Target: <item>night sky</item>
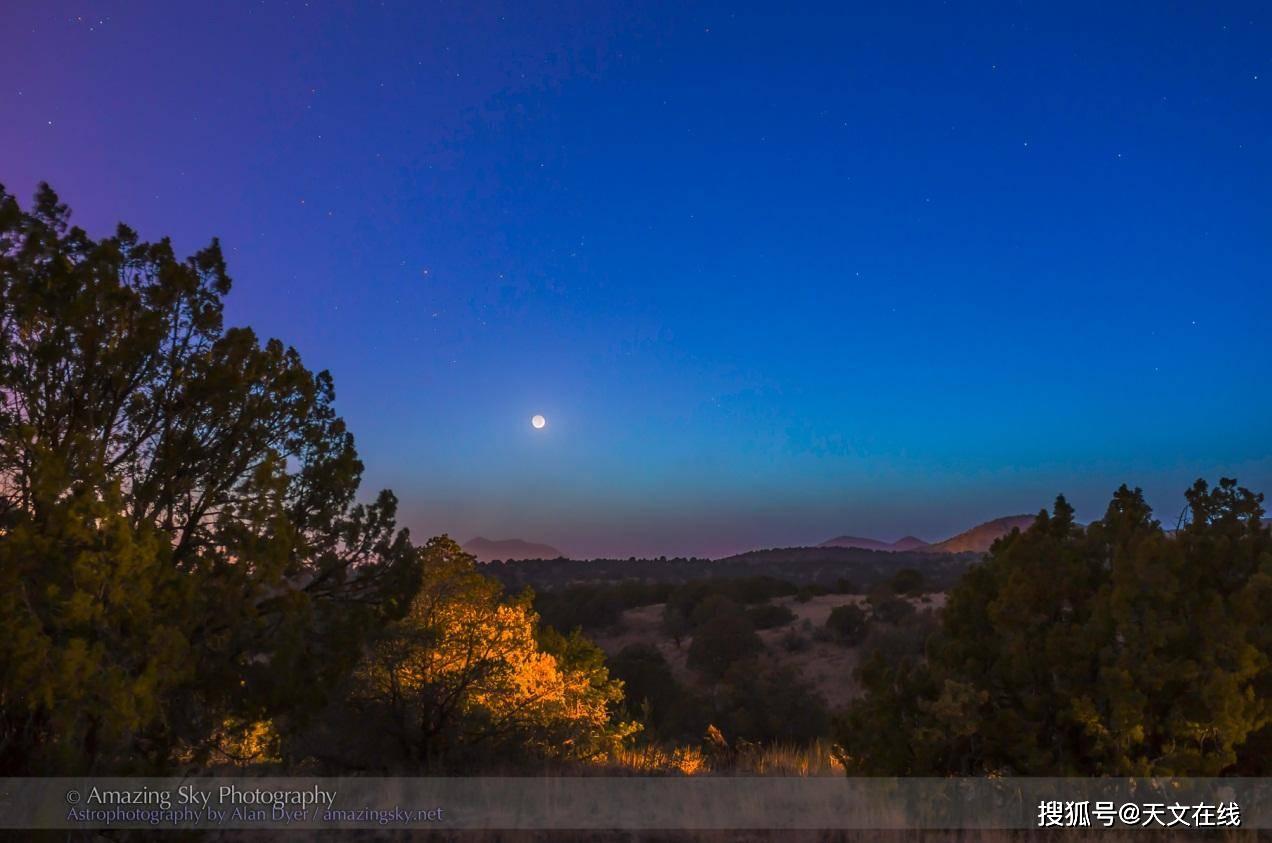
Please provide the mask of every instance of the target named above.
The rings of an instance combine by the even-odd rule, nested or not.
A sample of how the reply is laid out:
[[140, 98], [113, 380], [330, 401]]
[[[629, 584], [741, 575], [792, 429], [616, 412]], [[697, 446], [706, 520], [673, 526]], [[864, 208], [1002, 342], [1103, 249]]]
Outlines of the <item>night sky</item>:
[[1140, 485], [1172, 524], [1193, 478], [1229, 475], [1272, 493], [1272, 8], [1262, 3], [631, 4], [583, 3], [80, 3], [7, 1], [0, 8], [0, 182], [25, 201], [47, 179], [93, 235], [123, 220], [188, 252], [220, 236], [235, 280], [227, 318], [297, 346], [310, 367], [328, 369], [366, 465], [364, 492], [393, 487], [413, 533], [537, 540], [577, 555], [704, 554], [817, 542], [838, 534], [939, 539], [991, 517], [1038, 510], [1063, 491], [1085, 519], [1099, 516], [1117, 484]]

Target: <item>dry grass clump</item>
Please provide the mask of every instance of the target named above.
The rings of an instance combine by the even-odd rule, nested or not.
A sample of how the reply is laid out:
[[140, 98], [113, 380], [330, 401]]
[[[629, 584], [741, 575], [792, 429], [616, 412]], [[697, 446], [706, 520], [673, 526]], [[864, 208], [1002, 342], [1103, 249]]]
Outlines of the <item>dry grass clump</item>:
[[600, 762], [604, 774], [625, 775], [744, 775], [804, 777], [817, 776], [843, 776], [845, 772], [832, 744], [825, 741], [815, 741], [809, 744], [783, 743], [764, 745], [741, 742], [726, 754], [708, 747], [708, 752], [697, 746], [667, 746], [653, 743], [638, 747], [626, 747], [616, 751]]
[[640, 747], [625, 747], [614, 752], [603, 762], [604, 766], [619, 774], [636, 775], [697, 775], [707, 773], [710, 769], [707, 757], [700, 748], [692, 746], [667, 747], [653, 743]]

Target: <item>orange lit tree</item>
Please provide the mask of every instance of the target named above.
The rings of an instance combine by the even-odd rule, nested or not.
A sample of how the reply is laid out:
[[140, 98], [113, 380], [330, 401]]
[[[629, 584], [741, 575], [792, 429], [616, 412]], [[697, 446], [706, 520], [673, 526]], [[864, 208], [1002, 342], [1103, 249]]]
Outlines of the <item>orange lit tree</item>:
[[405, 618], [389, 627], [352, 677], [350, 702], [364, 722], [384, 723], [407, 763], [434, 764], [496, 751], [505, 759], [518, 755], [590, 760], [608, 754], [637, 729], [633, 724], [616, 721], [614, 714], [622, 699], [622, 683], [609, 677], [601, 652], [577, 634], [567, 637], [539, 628], [527, 594], [506, 600], [499, 583], [479, 573], [474, 558], [445, 536], [430, 540], [422, 551], [423, 577], [421, 588]]

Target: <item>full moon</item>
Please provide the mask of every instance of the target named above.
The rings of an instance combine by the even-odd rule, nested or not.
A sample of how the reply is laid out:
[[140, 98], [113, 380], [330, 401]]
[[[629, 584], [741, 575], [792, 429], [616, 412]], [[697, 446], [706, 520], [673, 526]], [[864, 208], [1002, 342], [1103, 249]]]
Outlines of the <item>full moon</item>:
[[531, 422], [532, 426], [536, 429], [543, 429], [546, 425], [546, 419], [542, 414], [537, 414], [532, 417]]

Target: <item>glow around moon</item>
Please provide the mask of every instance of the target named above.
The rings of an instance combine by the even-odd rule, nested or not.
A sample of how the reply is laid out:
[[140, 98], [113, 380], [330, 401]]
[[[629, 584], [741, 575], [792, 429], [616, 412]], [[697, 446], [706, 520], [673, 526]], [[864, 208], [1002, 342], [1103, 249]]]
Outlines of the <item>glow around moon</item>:
[[546, 418], [540, 414], [535, 414], [531, 420], [531, 425], [536, 429], [543, 429], [546, 425]]

